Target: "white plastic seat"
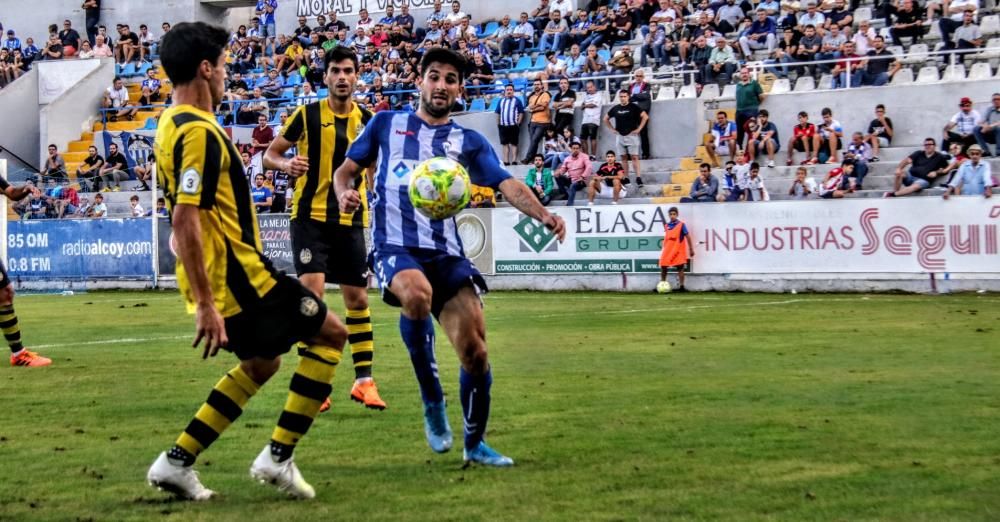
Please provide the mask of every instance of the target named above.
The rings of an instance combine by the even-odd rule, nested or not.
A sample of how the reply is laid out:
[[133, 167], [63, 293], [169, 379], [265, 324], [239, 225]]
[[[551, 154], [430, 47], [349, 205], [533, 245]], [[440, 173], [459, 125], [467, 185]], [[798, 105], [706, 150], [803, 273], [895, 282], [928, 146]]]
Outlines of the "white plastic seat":
[[[731, 83], [726, 85], [723, 89], [721, 94], [721, 98], [735, 98], [736, 92], [736, 85]], [[773, 93], [773, 86], [772, 91]]]
[[990, 79], [992, 75], [992, 72], [989, 64], [984, 62], [980, 62], [972, 65], [968, 75], [968, 80], [983, 80]]
[[904, 85], [914, 83], [913, 69], [903, 67], [892, 77], [890, 84], [895, 85]]
[[710, 83], [703, 86], [700, 98], [705, 99], [715, 99], [720, 97], [720, 90], [718, 84]]
[[1000, 58], [1000, 38], [990, 38], [987, 42], [985, 48], [990, 49], [995, 49], [980, 52], [976, 56], [977, 59], [986, 60]]
[[947, 66], [943, 75], [942, 80], [947, 81], [961, 81], [965, 79], [966, 75], [965, 67], [961, 62], [956, 64]]
[[694, 84], [691, 84], [682, 86], [677, 96], [678, 99], [693, 98], [697, 98], [697, 93], [696, 88]]
[[675, 99], [675, 90], [673, 85], [667, 84], [662, 84], [659, 89], [656, 99], [658, 101]]
[[926, 66], [921, 68], [916, 79], [916, 83], [931, 83], [939, 81], [938, 69], [933, 66]]
[[833, 85], [833, 76], [830, 74], [823, 74], [820, 78], [816, 89], [823, 90], [827, 90], [832, 89]]
[[786, 93], [791, 91], [791, 87], [790, 80], [786, 78], [779, 78], [772, 84], [771, 89], [769, 94], [773, 95]]
[[1000, 34], [1000, 15], [990, 15], [982, 18], [980, 22], [980, 31], [985, 35]]
[[910, 46], [908, 53], [904, 54], [901, 59], [901, 62], [905, 64], [916, 64], [925, 63], [928, 59], [927, 53], [929, 52], [929, 48], [927, 44], [923, 43], [918, 43]]
[[797, 78], [794, 91], [799, 92], [811, 91], [815, 90], [815, 81], [813, 77], [808, 75]]
[[853, 21], [855, 25], [859, 25], [863, 21], [872, 21], [872, 9], [869, 7], [858, 7], [854, 12]]

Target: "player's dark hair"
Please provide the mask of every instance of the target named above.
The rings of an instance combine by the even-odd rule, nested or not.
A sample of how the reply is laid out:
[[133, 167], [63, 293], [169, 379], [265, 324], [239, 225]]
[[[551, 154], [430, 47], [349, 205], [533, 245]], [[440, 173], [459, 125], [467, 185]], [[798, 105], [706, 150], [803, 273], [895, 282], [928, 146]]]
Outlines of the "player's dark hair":
[[228, 41], [228, 32], [220, 27], [200, 22], [183, 22], [176, 25], [162, 37], [160, 48], [160, 60], [168, 76], [174, 85], [183, 85], [190, 82], [196, 77], [198, 68], [203, 61], [209, 61], [214, 67]]
[[425, 52], [420, 62], [420, 75], [424, 76], [432, 63], [436, 63], [450, 65], [455, 68], [459, 76], [460, 82], [464, 84], [465, 76], [465, 72], [468, 66], [468, 62], [464, 56], [448, 48], [440, 47], [435, 47]]
[[348, 47], [344, 46], [337, 46], [327, 52], [325, 56], [324, 71], [328, 70], [330, 65], [334, 63], [339, 63], [346, 60], [350, 60], [354, 67], [355, 72], [358, 72], [359, 68], [359, 61], [356, 53]]

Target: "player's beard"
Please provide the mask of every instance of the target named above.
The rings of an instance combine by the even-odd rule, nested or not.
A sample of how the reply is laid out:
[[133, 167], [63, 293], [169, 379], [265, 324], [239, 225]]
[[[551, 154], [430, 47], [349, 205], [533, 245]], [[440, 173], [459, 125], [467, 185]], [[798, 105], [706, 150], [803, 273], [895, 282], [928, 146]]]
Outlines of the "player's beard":
[[421, 94], [421, 105], [425, 112], [435, 118], [444, 118], [450, 113], [451, 107], [454, 103], [453, 100], [449, 100], [447, 95], [445, 94], [446, 102], [444, 107], [435, 107], [434, 92], [429, 92]]

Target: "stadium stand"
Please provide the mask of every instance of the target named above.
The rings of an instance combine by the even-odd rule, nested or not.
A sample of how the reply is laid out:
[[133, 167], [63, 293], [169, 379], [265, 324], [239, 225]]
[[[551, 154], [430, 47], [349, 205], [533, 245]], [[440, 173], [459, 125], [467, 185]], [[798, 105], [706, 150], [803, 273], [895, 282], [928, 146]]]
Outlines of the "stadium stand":
[[[415, 67], [421, 52], [433, 45], [449, 45], [468, 56], [478, 78], [493, 78], [469, 87], [461, 106], [473, 113], [495, 111], [504, 85], [513, 84], [521, 100], [531, 88], [529, 82], [541, 74], [554, 94], [558, 79], [566, 77], [578, 94], [583, 92], [583, 80], [595, 80], [608, 103], [615, 103], [614, 91], [628, 83], [644, 58], [658, 58], [643, 70], [651, 89], [648, 99], [660, 101], [696, 99], [705, 104], [709, 117], [717, 109], [725, 110], [735, 122], [736, 79], [727, 73], [713, 74], [713, 81], [705, 82], [704, 67], [710, 50], [722, 35], [735, 55], [734, 65], [749, 67], [766, 94], [784, 96], [831, 91], [835, 80], [828, 71], [835, 66], [863, 67], [860, 89], [902, 88], [946, 82], [959, 86], [966, 81], [994, 81], [1000, 55], [1000, 20], [995, 0], [986, 0], [973, 19], [980, 35], [974, 42], [942, 41], [940, 17], [924, 19], [924, 34], [894, 42], [890, 29], [902, 19], [893, 3], [850, 2], [856, 8], [843, 10], [843, 2], [823, 2], [818, 6], [826, 21], [816, 28], [828, 36], [830, 24], [845, 20], [839, 45], [825, 50], [827, 62], [780, 61], [781, 53], [792, 53], [802, 37], [806, 3], [786, 2], [760, 22], [755, 11], [767, 8], [746, 0], [735, 8], [719, 1], [706, 8], [681, 0], [621, 2], [590, 1], [584, 9], [564, 16], [569, 32], [555, 44], [553, 61], [539, 50], [543, 25], [522, 20], [479, 20], [473, 10], [467, 27], [447, 22], [437, 31], [419, 18], [409, 32], [405, 19], [368, 25], [366, 30], [311, 18], [293, 34], [263, 39], [253, 20], [234, 28], [226, 59], [231, 75], [224, 105], [217, 115], [221, 124], [236, 129], [252, 126], [261, 113], [275, 126], [297, 106], [326, 94], [322, 84], [322, 53], [336, 45], [349, 45], [358, 52], [363, 64], [355, 99], [370, 108], [413, 109]], [[157, 66], [156, 36], [144, 31], [141, 37], [124, 25], [109, 41], [117, 62], [116, 73], [124, 79], [129, 103], [140, 108], [132, 118], [114, 121], [115, 110], [95, 108], [94, 126], [62, 150], [70, 185], [81, 191], [76, 171], [101, 133], [151, 133], [170, 96], [170, 84]], [[645, 186], [628, 194], [629, 202], [671, 203], [687, 193], [700, 165], [707, 157], [702, 145], [683, 157], [654, 157], [641, 163]], [[14, 28], [4, 28], [0, 53], [0, 87], [14, 81], [37, 60], [73, 60], [57, 32], [53, 38], [23, 38]], [[879, 195], [890, 187], [895, 163], [910, 152], [908, 148], [885, 147], [856, 198]], [[122, 183], [122, 194], [104, 194], [110, 216], [128, 215], [128, 192], [141, 185], [130, 167], [130, 180]], [[782, 198], [795, 167], [762, 168], [774, 199]], [[872, 86], [869, 74], [880, 61], [899, 64], [885, 87]], [[776, 36], [776, 45], [753, 44], [741, 50], [740, 38], [763, 31]], [[869, 53], [867, 62], [840, 61], [847, 41]], [[160, 82], [159, 100], [139, 106], [144, 81]], [[879, 59], [869, 59], [876, 38], [892, 45]], [[928, 122], [926, 128], [911, 130], [940, 138], [940, 122]], [[815, 165], [810, 175], [820, 180], [833, 165]], [[530, 35], [521, 52], [515, 38], [518, 31]], [[786, 29], [793, 31], [788, 43], [776, 34]], [[514, 166], [511, 170], [523, 177], [528, 167]], [[873, 27], [869, 33], [857, 32], [862, 22]], [[575, 43], [584, 54], [574, 56], [570, 49]], [[80, 197], [93, 201], [93, 194], [80, 191]], [[818, 116], [820, 106], [803, 108]], [[845, 136], [866, 129], [844, 129]], [[547, 22], [545, 6], [537, 18]], [[707, 130], [713, 121], [708, 117], [701, 128]], [[142, 26], [145, 20], [134, 20], [131, 27]], [[144, 52], [129, 52], [130, 47], [142, 47]], [[951, 106], [953, 100], [931, 100]], [[792, 129], [780, 128], [782, 137]], [[280, 68], [276, 77], [267, 73]], [[592, 44], [597, 52], [586, 53]]]

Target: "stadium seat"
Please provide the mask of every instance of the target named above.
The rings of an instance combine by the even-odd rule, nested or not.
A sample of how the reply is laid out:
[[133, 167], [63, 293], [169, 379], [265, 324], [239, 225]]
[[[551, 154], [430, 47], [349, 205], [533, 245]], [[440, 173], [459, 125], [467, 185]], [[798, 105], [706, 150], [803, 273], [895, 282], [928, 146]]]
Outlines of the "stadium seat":
[[469, 110], [471, 112], [482, 112], [486, 110], [486, 106], [485, 101], [482, 97], [477, 97], [472, 100]]
[[969, 72], [968, 77], [969, 80], [982, 80], [991, 79], [992, 73], [989, 63], [981, 62], [973, 64]]
[[718, 84], [710, 83], [703, 86], [700, 98], [708, 100], [715, 99], [720, 97], [720, 90]]
[[136, 76], [144, 77], [151, 68], [152, 70], [152, 64], [148, 62], [143, 62], [136, 71]]
[[887, 47], [890, 52], [894, 54], [893, 55], [897, 57], [901, 57], [905, 54], [904, 50], [905, 49], [901, 46], [892, 45]]
[[326, 88], [322, 88], [317, 91], [317, 96], [320, 98], [326, 98], [328, 94], [328, 89]]
[[605, 49], [600, 49], [597, 51], [597, 55], [605, 62], [606, 62], [611, 59], [611, 54], [609, 50]]
[[823, 74], [820, 78], [816, 89], [823, 90], [827, 90], [832, 89], [833, 85], [833, 78], [831, 74]]
[[490, 112], [495, 112], [498, 107], [501, 100], [501, 97], [498, 96], [493, 98], [492, 99], [489, 106], [487, 110]]
[[909, 68], [905, 67], [899, 70], [892, 78], [890, 82], [891, 85], [904, 85], [912, 83], [914, 82], [913, 70]]
[[939, 81], [938, 68], [934, 66], [926, 66], [921, 68], [916, 79], [916, 83], [931, 83]]
[[513, 79], [513, 84], [516, 92], [524, 92], [528, 87], [528, 82], [526, 78], [522, 77], [518, 77]]
[[927, 53], [929, 50], [928, 45], [924, 43], [918, 43], [910, 46], [907, 53], [913, 53], [904, 55], [901, 61], [904, 64], [924, 64], [928, 59], [927, 54], [913, 56], [918, 53]]
[[854, 25], [859, 25], [863, 21], [872, 21], [872, 9], [869, 7], [858, 7], [854, 12], [853, 17], [853, 21]]
[[290, 87], [287, 87], [283, 88], [281, 93], [281, 97], [287, 99], [291, 99], [295, 97], [295, 95], [294, 88]]
[[134, 63], [130, 62], [124, 66], [121, 72], [120, 76], [127, 77], [134, 76], [136, 73], [136, 68]]
[[294, 87], [302, 84], [302, 80], [301, 76], [297, 73], [291, 73], [286, 79], [284, 86], [287, 87]]
[[773, 95], [786, 93], [791, 91], [791, 87], [790, 80], [786, 78], [780, 78], [775, 81], [772, 85], [771, 90], [769, 94]]
[[[521, 73], [526, 72], [531, 70], [532, 62], [530, 55], [525, 54], [520, 57], [514, 67], [509, 71], [512, 73]], [[515, 80], [515, 86], [516, 84], [516, 79]]]
[[675, 98], [675, 90], [673, 85], [667, 84], [662, 84], [659, 88], [656, 98], [657, 101], [667, 100], [671, 100]]
[[147, 118], [144, 125], [141, 130], [156, 130], [157, 126], [157, 119], [155, 118]]
[[546, 65], [547, 61], [543, 53], [538, 55], [534, 63], [529, 70], [534, 71], [539, 71], [544, 70]]
[[[735, 99], [736, 91], [736, 85], [731, 83], [726, 85], [723, 89], [721, 94], [721, 98], [726, 99], [732, 98]], [[774, 88], [772, 84], [772, 89], [771, 94]]]
[[697, 94], [696, 85], [692, 84], [682, 86], [677, 96], [678, 99], [697, 98]]
[[985, 16], [981, 19], [980, 26], [980, 31], [985, 35], [989, 35], [1000, 34], [1000, 15], [991, 15], [989, 16]]
[[[984, 51], [977, 54], [975, 58], [982, 60], [990, 60], [1000, 58], [1000, 51], [996, 50], [990, 51]], [[1000, 38], [990, 38], [987, 42], [985, 46], [988, 49], [1000, 49]]]
[[794, 90], [797, 92], [802, 92], [811, 91], [815, 90], [815, 79], [811, 76], [805, 75], [807, 76], [802, 76], [797, 79]]
[[942, 78], [943, 81], [961, 81], [965, 80], [966, 74], [965, 67], [961, 62], [956, 64], [947, 66], [947, 67]]
[[499, 27], [499, 23], [495, 21], [489, 21], [486, 25], [479, 36], [481, 38], [485, 38], [491, 36], [496, 33]]

